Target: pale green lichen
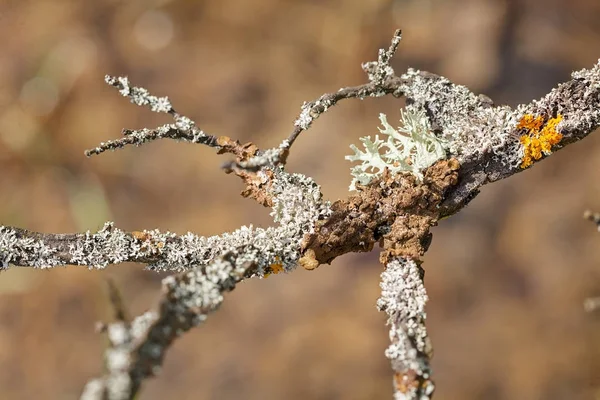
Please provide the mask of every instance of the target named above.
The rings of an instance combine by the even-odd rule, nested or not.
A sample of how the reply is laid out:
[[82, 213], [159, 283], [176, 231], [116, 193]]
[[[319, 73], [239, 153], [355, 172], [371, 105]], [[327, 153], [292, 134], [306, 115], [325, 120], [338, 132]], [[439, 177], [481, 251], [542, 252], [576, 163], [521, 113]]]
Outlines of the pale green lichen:
[[363, 163], [352, 167], [351, 172], [354, 178], [351, 183], [350, 190], [356, 190], [356, 183], [366, 185], [374, 178], [382, 174], [386, 168], [392, 173], [408, 172], [414, 175], [419, 179], [423, 178], [422, 171], [447, 155], [447, 146], [445, 141], [435, 135], [431, 130], [428, 119], [423, 110], [406, 108], [405, 112], [401, 110], [401, 126], [395, 129], [388, 123], [386, 114], [380, 114], [379, 118], [384, 128], [379, 128], [380, 133], [387, 136], [387, 140], [381, 140], [377, 134], [374, 141], [369, 137], [364, 137], [360, 139], [364, 147], [364, 151], [359, 150], [354, 144], [350, 146], [355, 154], [344, 158], [350, 161], [359, 161]]

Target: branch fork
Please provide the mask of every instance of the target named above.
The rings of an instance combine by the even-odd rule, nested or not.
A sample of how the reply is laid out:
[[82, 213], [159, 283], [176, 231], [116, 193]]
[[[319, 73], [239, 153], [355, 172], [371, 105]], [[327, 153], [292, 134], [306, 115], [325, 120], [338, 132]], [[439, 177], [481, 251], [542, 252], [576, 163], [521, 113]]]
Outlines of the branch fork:
[[[371, 251], [376, 243], [382, 248], [380, 259], [385, 268], [381, 282], [382, 294], [376, 306], [388, 316], [391, 343], [386, 352], [395, 373], [394, 394], [396, 399], [430, 399], [434, 389], [430, 368], [431, 346], [425, 326], [427, 298], [420, 259], [431, 242], [430, 228], [443, 218], [457, 213], [478, 194], [481, 187], [524, 170], [525, 142], [533, 143], [536, 136], [524, 121], [546, 122], [556, 118], [554, 140], [541, 153], [530, 151], [531, 164], [586, 136], [600, 125], [600, 62], [590, 69], [574, 72], [571, 80], [558, 86], [542, 99], [513, 108], [493, 105], [493, 101], [435, 74], [410, 69], [399, 77], [390, 64], [402, 38], [399, 30], [393, 35], [389, 48], [379, 50], [377, 61], [362, 64], [369, 80], [362, 85], [343, 88], [303, 104], [289, 136], [276, 148], [261, 150], [256, 145], [206, 133], [190, 118], [175, 111], [169, 99], [152, 95], [148, 90], [131, 85], [127, 77], [106, 76], [106, 82], [135, 104], [170, 116], [173, 121], [153, 129], [123, 130], [124, 137], [103, 143], [85, 153], [88, 157], [132, 145], [139, 146], [158, 139], [170, 139], [209, 146], [221, 154], [230, 154], [235, 158], [223, 165], [224, 171], [240, 177], [245, 185], [242, 195], [270, 208], [275, 225], [269, 228], [241, 227], [234, 232], [208, 237], [151, 230], [124, 232], [108, 222], [99, 231], [73, 234], [45, 234], [12, 227], [0, 227], [0, 268], [14, 266], [46, 268], [67, 264], [97, 268], [128, 261], [143, 263], [150, 269], [173, 273], [163, 280], [162, 296], [154, 308], [130, 320], [113, 291], [116, 321], [102, 326], [109, 338], [104, 375], [87, 383], [81, 399], [134, 399], [144, 381], [159, 372], [166, 352], [176, 338], [205, 321], [222, 303], [224, 295], [245, 279], [260, 278], [283, 271], [290, 272], [299, 265], [311, 271], [345, 253]], [[366, 185], [357, 184], [355, 193], [332, 203], [323, 198], [318, 184], [308, 177], [284, 171], [293, 144], [318, 118], [342, 100], [385, 96], [406, 97], [408, 109], [424, 111], [431, 131], [447, 146], [447, 155], [422, 171], [422, 178], [406, 172], [394, 174], [387, 168]]]

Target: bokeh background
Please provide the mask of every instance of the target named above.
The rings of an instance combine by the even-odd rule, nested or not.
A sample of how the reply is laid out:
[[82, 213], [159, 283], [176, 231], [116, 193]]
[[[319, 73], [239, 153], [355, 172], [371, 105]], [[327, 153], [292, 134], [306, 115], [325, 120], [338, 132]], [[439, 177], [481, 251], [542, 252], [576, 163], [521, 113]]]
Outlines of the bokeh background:
[[[124, 230], [161, 229], [180, 233], [217, 234], [250, 223], [263, 227], [271, 223], [266, 209], [240, 197], [241, 182], [219, 170], [226, 158], [205, 147], [164, 141], [86, 159], [82, 151], [119, 136], [122, 128], [154, 127], [170, 120], [133, 105], [102, 82], [105, 74], [128, 75], [133, 83], [170, 97], [178, 110], [194, 118], [205, 131], [271, 147], [289, 134], [301, 103], [338, 88], [366, 81], [359, 64], [376, 58], [377, 48], [386, 47], [395, 28], [403, 28], [404, 39], [393, 65], [399, 74], [409, 66], [441, 74], [497, 101], [513, 106], [542, 96], [574, 70], [592, 66], [600, 56], [600, 3], [596, 0], [368, 0], [253, 0], [136, 0], [130, 1], [0, 0], [0, 223], [45, 232], [70, 232], [98, 229], [108, 219]], [[435, 348], [434, 368], [438, 399], [600, 399], [600, 316], [583, 312], [584, 298], [600, 295], [600, 235], [581, 215], [586, 208], [600, 210], [600, 135], [594, 134], [520, 174], [486, 188], [465, 210], [434, 228], [434, 239], [425, 264], [429, 294], [428, 325]], [[384, 315], [376, 312], [380, 267], [375, 253], [342, 256], [330, 266], [242, 283], [204, 326], [182, 337], [169, 352], [161, 376], [144, 385], [140, 399], [391, 399], [391, 371], [383, 352], [389, 340]], [[86, 380], [101, 373], [104, 338], [94, 332], [94, 322], [112, 318], [105, 284], [108, 276], [117, 282], [132, 313], [140, 313], [156, 302], [161, 276], [126, 263], [99, 272], [73, 267], [42, 271], [14, 268], [0, 275], [0, 399], [70, 399], [78, 396]], [[326, 114], [299, 140], [290, 157], [289, 169], [315, 177], [330, 200], [347, 196], [350, 164], [343, 158], [360, 136], [376, 133], [379, 111], [396, 117], [403, 101], [384, 98], [343, 102]]]

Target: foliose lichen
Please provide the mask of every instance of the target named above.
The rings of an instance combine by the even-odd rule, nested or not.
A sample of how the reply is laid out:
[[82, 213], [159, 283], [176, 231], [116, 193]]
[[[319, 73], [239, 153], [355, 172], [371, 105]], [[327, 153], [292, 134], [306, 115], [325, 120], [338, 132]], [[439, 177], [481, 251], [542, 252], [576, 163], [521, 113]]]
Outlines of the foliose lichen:
[[560, 114], [553, 118], [551, 118], [545, 122], [543, 116], [535, 116], [531, 114], [524, 114], [516, 128], [525, 130], [524, 134], [520, 136], [520, 142], [523, 146], [523, 156], [521, 166], [523, 169], [532, 165], [534, 161], [540, 160], [542, 156], [546, 156], [552, 153], [551, 149], [562, 140], [563, 135], [557, 131], [557, 125], [561, 122], [563, 118]]
[[364, 151], [359, 150], [354, 144], [350, 146], [355, 154], [344, 158], [350, 161], [359, 161], [363, 163], [352, 167], [351, 173], [354, 177], [350, 186], [350, 190], [356, 190], [356, 184], [365, 185], [378, 176], [387, 168], [391, 173], [408, 172], [416, 176], [421, 181], [423, 177], [422, 171], [439, 160], [447, 158], [447, 143], [432, 132], [428, 119], [423, 110], [409, 107], [401, 113], [401, 126], [394, 128], [388, 123], [386, 114], [380, 114], [379, 118], [383, 127], [379, 129], [380, 133], [387, 136], [386, 140], [381, 140], [377, 134], [374, 140], [369, 137], [364, 137], [359, 140], [363, 143]]

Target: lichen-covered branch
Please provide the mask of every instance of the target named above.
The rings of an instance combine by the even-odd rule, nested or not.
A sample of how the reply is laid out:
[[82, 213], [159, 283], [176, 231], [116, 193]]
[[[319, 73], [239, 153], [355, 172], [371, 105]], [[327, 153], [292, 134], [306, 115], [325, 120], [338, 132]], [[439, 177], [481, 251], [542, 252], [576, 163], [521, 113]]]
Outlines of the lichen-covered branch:
[[[429, 368], [430, 346], [424, 325], [426, 297], [419, 260], [431, 242], [430, 226], [462, 209], [484, 185], [523, 171], [561, 148], [590, 134], [600, 123], [600, 62], [590, 69], [573, 73], [571, 80], [558, 86], [542, 99], [515, 107], [495, 106], [490, 98], [477, 94], [438, 75], [411, 69], [397, 77], [390, 63], [402, 37], [397, 30], [388, 49], [380, 49], [377, 61], [362, 64], [369, 81], [362, 85], [344, 88], [304, 104], [291, 134], [277, 147], [261, 151], [253, 143], [242, 144], [227, 137], [206, 134], [189, 118], [176, 112], [167, 97], [154, 97], [146, 89], [132, 86], [127, 78], [106, 76], [106, 82], [135, 104], [172, 117], [175, 122], [153, 129], [125, 130], [123, 138], [105, 143], [85, 153], [90, 155], [165, 138], [204, 144], [236, 157], [223, 168], [241, 177], [246, 185], [242, 194], [270, 208], [276, 225], [269, 228], [242, 227], [234, 232], [204, 238], [191, 233], [181, 235], [153, 230], [123, 232], [108, 221], [100, 231], [75, 234], [44, 234], [11, 227], [0, 227], [0, 270], [11, 265], [42, 268], [68, 264], [97, 268], [128, 261], [146, 263], [150, 269], [174, 271], [175, 275], [163, 280], [163, 294], [156, 308], [128, 322], [121, 312], [117, 321], [104, 326], [111, 343], [105, 354], [107, 374], [87, 384], [83, 399], [131, 399], [138, 391], [143, 380], [158, 373], [165, 353], [176, 337], [200, 323], [223, 302], [223, 295], [245, 278], [292, 270], [298, 265], [311, 270], [345, 253], [369, 251], [378, 243], [382, 248], [380, 260], [387, 267], [382, 276], [382, 296], [377, 305], [388, 313], [392, 343], [387, 352], [396, 374], [395, 396], [399, 399], [428, 399], [434, 391]], [[354, 167], [351, 189], [356, 192], [331, 204], [323, 200], [318, 185], [310, 178], [284, 171], [291, 145], [315, 120], [342, 99], [376, 97], [390, 94], [408, 99], [400, 124], [381, 114], [383, 139], [361, 138], [365, 151], [353, 147], [355, 154], [347, 159], [362, 163]]]
[[390, 327], [390, 345], [385, 352], [386, 357], [390, 360], [394, 374], [394, 399], [399, 400], [429, 400], [434, 393], [434, 385], [431, 379], [430, 359], [432, 355], [432, 349], [425, 325], [426, 316], [425, 307], [428, 299], [423, 280], [424, 270], [413, 260], [400, 257], [389, 262], [381, 276], [381, 296], [377, 302], [378, 309], [385, 312], [388, 316], [387, 323]]
[[442, 207], [442, 214], [446, 216], [455, 213], [476, 196], [481, 186], [520, 172], [559, 149], [586, 136], [600, 125], [600, 60], [592, 69], [574, 72], [571, 80], [560, 85], [540, 100], [521, 105], [513, 109], [507, 106], [495, 106], [488, 97], [470, 92], [466, 87], [454, 84], [447, 79], [431, 73], [411, 70], [399, 77], [390, 77], [387, 81], [387, 89], [396, 96], [405, 95], [410, 110], [425, 111], [431, 131], [444, 141], [448, 156], [455, 157], [461, 166], [459, 183], [448, 195]]
[[264, 187], [272, 203], [272, 215], [277, 226], [265, 229], [242, 227], [234, 232], [206, 238], [189, 233], [180, 237], [171, 233], [161, 233], [156, 230], [126, 233], [108, 223], [98, 233], [70, 234], [42, 234], [9, 227], [0, 227], [0, 259], [5, 269], [9, 264], [44, 268], [66, 264], [85, 265], [89, 267], [103, 267], [109, 264], [130, 261], [144, 262], [154, 269], [177, 271], [184, 271], [163, 281], [164, 293], [157, 308], [129, 322], [121, 320], [106, 326], [110, 344], [105, 354], [107, 374], [103, 377], [92, 381], [86, 386], [84, 398], [129, 399], [138, 391], [142, 381], [158, 372], [162, 363], [164, 354], [175, 338], [204, 320], [209, 313], [217, 309], [223, 300], [222, 294], [233, 289], [243, 278], [287, 271], [295, 268], [301, 253], [301, 241], [304, 235], [313, 232], [315, 223], [329, 215], [330, 205], [323, 200], [319, 187], [313, 180], [300, 174], [289, 174], [279, 168], [267, 174], [270, 183]]
[[339, 101], [343, 99], [354, 98], [363, 98], [368, 96], [377, 97], [388, 93], [385, 89], [387, 79], [394, 76], [394, 71], [390, 64], [391, 60], [396, 52], [401, 40], [401, 30], [397, 30], [393, 35], [390, 46], [388, 50], [380, 49], [379, 52], [378, 61], [365, 63], [361, 66], [368, 75], [369, 83], [361, 86], [343, 88], [336, 92], [322, 95], [317, 100], [310, 102], [305, 102], [302, 107], [301, 113], [294, 123], [294, 130], [290, 135], [283, 143], [287, 146], [288, 150], [302, 132], [308, 129], [316, 119]]
[[163, 282], [163, 295], [158, 307], [134, 319], [131, 323], [122, 320], [109, 324], [104, 328], [108, 335], [110, 345], [105, 354], [105, 362], [106, 374], [102, 377], [89, 381], [81, 397], [82, 400], [121, 400], [132, 399], [138, 392], [144, 379], [156, 375], [160, 370], [166, 351], [176, 338], [203, 322], [208, 314], [218, 309], [222, 302], [224, 293], [233, 290], [238, 282], [247, 276], [254, 275], [259, 264], [247, 259], [247, 249], [242, 249], [238, 252], [233, 251], [215, 260], [206, 266], [165, 278]]
[[300, 243], [304, 235], [312, 233], [316, 222], [329, 216], [329, 203], [323, 201], [319, 186], [311, 179], [299, 174], [289, 174], [279, 168], [263, 177], [269, 184], [263, 186], [265, 196], [269, 196], [273, 216], [276, 226], [267, 228], [242, 227], [233, 232], [207, 237], [201, 237], [189, 232], [183, 236], [169, 232], [163, 233], [157, 230], [126, 232], [114, 227], [114, 223], [106, 223], [102, 229], [95, 233], [65, 234], [51, 234], [32, 232], [20, 228], [0, 227], [0, 265], [4, 270], [10, 265], [43, 268], [48, 268], [60, 265], [79, 265], [91, 268], [103, 268], [110, 264], [126, 262], [138, 262], [148, 264], [149, 268], [157, 270], [179, 271], [206, 266], [216, 258], [233, 250], [248, 249], [247, 257], [258, 265], [257, 274], [270, 273], [270, 265], [278, 265], [286, 271], [293, 270], [300, 255]]
[[123, 130], [125, 137], [120, 139], [101, 143], [98, 147], [85, 151], [86, 156], [98, 155], [108, 150], [114, 150], [122, 148], [128, 145], [134, 145], [138, 146], [154, 140], [166, 138], [206, 145], [217, 149], [219, 153], [230, 153], [236, 155], [241, 161], [255, 154], [257, 148], [249, 143], [244, 145], [225, 136], [214, 136], [206, 133], [198, 127], [193, 120], [176, 112], [167, 97], [158, 97], [151, 94], [147, 89], [130, 85], [128, 77], [114, 77], [107, 75], [105, 79], [106, 83], [118, 89], [121, 95], [129, 98], [132, 103], [141, 106], [146, 106], [153, 112], [170, 114], [174, 120], [174, 124], [166, 124], [154, 129]]
[[363, 63], [362, 68], [368, 74], [369, 83], [357, 86], [342, 88], [335, 92], [324, 94], [314, 101], [306, 102], [302, 105], [300, 114], [294, 122], [294, 128], [291, 134], [278, 147], [262, 151], [258, 150], [253, 157], [246, 161], [242, 160], [228, 162], [224, 166], [226, 171], [241, 169], [255, 170], [264, 167], [272, 167], [276, 165], [285, 165], [291, 147], [302, 132], [310, 128], [313, 122], [341, 100], [355, 98], [362, 99], [366, 97], [378, 97], [395, 92], [397, 88], [397, 79], [394, 79], [394, 71], [390, 63], [401, 41], [401, 31], [397, 30], [393, 36], [390, 46], [387, 50], [379, 49], [378, 61]]
[[[288, 174], [279, 169], [274, 174], [274, 181], [272, 186], [273, 204], [272, 214], [279, 227], [253, 231], [246, 230], [246, 237], [242, 240], [236, 238], [232, 244], [228, 234], [221, 235], [222, 243], [215, 242], [212, 252], [218, 255], [207, 262], [208, 255], [203, 254], [204, 259], [198, 259], [198, 250], [179, 255], [179, 262], [189, 270], [163, 279], [163, 295], [157, 308], [137, 318], [131, 323], [118, 321], [105, 327], [111, 344], [105, 355], [107, 373], [104, 377], [90, 381], [86, 387], [82, 399], [109, 399], [113, 400], [130, 399], [137, 393], [143, 380], [154, 375], [160, 370], [165, 352], [177, 337], [204, 321], [209, 313], [217, 310], [223, 300], [224, 292], [230, 291], [245, 278], [292, 270], [297, 266], [300, 255], [300, 242], [303, 236], [312, 232], [317, 221], [330, 215], [329, 204], [322, 200], [319, 188], [311, 179], [299, 174]], [[197, 248], [194, 244], [188, 242], [189, 248]], [[166, 268], [156, 263], [157, 268]]]
[[201, 237], [189, 232], [182, 236], [169, 232], [161, 232], [157, 230], [126, 232], [114, 227], [114, 223], [108, 222], [96, 233], [89, 232], [78, 234], [51, 234], [39, 233], [11, 227], [0, 227], [0, 258], [2, 268], [7, 269], [10, 264], [23, 267], [48, 268], [65, 265], [79, 265], [99, 269], [104, 268], [109, 265], [125, 262], [138, 262], [147, 264], [150, 269], [168, 271], [179, 271], [206, 265], [216, 257], [232, 249], [253, 243], [265, 257], [264, 264], [273, 263], [281, 256], [278, 251], [281, 247], [278, 241], [292, 238], [287, 227], [280, 226], [264, 229], [251, 227], [242, 227], [234, 232], [207, 237]]

